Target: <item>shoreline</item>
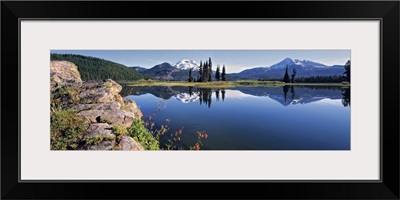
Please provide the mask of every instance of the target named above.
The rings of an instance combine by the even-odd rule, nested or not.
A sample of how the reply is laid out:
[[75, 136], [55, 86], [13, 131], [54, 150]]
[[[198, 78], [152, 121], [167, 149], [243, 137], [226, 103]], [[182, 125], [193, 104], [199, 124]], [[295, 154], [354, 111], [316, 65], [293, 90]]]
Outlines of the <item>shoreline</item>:
[[287, 83], [276, 81], [239, 81], [225, 82], [221, 81], [215, 82], [194, 82], [172, 81], [147, 81], [131, 82], [127, 82], [121, 81], [120, 84], [126, 86], [139, 86], [143, 87], [160, 86], [185, 86], [189, 87], [208, 88], [233, 88], [241, 86], [255, 87], [258, 86], [279, 87], [282, 86], [315, 86], [330, 87], [328, 86], [335, 87], [349, 87], [352, 85], [349, 83]]

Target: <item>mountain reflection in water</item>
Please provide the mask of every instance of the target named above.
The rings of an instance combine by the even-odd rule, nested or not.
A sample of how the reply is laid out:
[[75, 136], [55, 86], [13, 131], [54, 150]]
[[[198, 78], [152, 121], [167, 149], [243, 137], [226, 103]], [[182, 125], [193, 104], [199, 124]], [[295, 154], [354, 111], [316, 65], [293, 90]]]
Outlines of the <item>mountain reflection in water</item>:
[[164, 135], [160, 138], [161, 145], [168, 142], [169, 136], [179, 130], [183, 130], [179, 144], [185, 149], [196, 143], [197, 137], [196, 132], [205, 132], [209, 135], [201, 149], [206, 150], [350, 150], [350, 88], [340, 87], [283, 86], [277, 87], [237, 87], [228, 89], [212, 88], [177, 87], [159, 86], [155, 87], [124, 87], [122, 93], [125, 98], [135, 100], [145, 117], [151, 116], [151, 123], [154, 122], [156, 128], [160, 128], [168, 119], [168, 126], [171, 132]]
[[[211, 106], [213, 92], [217, 101], [221, 100], [223, 101], [230, 96], [240, 96], [240, 93], [258, 97], [268, 97], [278, 102], [284, 106], [300, 104], [305, 104], [319, 101], [326, 99], [336, 100], [340, 99], [345, 107], [350, 106], [350, 87], [326, 86], [292, 86], [270, 87], [238, 87], [230, 89], [210, 88], [199, 88], [179, 86], [170, 87], [168, 86], [153, 86], [151, 87], [124, 87], [121, 93], [123, 96], [134, 95], [150, 94], [163, 99], [168, 99], [173, 98], [183, 103], [192, 103], [197, 102]], [[233, 94], [226, 96], [226, 91], [228, 90]]]

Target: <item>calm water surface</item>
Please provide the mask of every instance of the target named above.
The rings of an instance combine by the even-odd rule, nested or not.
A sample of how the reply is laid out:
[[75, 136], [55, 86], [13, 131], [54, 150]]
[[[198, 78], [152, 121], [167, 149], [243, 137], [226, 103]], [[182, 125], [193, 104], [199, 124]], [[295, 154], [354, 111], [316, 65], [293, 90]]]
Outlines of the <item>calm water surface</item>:
[[197, 139], [196, 131], [203, 131], [208, 133], [208, 138], [204, 140], [202, 150], [350, 150], [350, 88], [332, 87], [239, 87], [231, 89], [204, 89], [189, 87], [170, 87], [159, 86], [155, 87], [125, 87], [121, 93], [127, 98], [136, 101], [144, 115], [143, 120], [149, 121], [148, 116], [152, 115], [151, 122], [155, 122], [155, 129], [166, 123], [166, 119], [170, 119], [169, 126], [171, 130], [160, 139], [162, 143], [166, 142], [169, 135], [182, 128], [181, 141], [177, 144], [187, 149], [196, 143]]

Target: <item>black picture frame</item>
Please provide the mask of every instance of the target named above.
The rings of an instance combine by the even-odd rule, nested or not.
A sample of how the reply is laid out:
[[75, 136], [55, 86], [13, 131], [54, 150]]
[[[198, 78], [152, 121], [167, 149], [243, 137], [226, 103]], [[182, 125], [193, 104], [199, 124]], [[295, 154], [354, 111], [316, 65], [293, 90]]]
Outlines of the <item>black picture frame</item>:
[[[1, 109], [1, 199], [120, 199], [124, 198], [147, 199], [179, 199], [204, 198], [247, 199], [251, 198], [274, 199], [399, 199], [399, 13], [400, 3], [396, 1], [280, 1], [259, 1], [247, 2], [235, 1], [201, 2], [175, 1], [171, 2], [163, 1], [156, 2], [126, 1], [113, 2], [103, 1], [58, 1], [1, 1], [1, 79]], [[20, 103], [19, 34], [19, 19], [171, 19], [192, 20], [235, 19], [242, 20], [285, 19], [333, 19], [337, 20], [360, 19], [381, 19], [381, 148], [381, 181], [333, 182], [311, 182], [304, 181], [292, 182], [282, 181], [268, 182], [222, 181], [218, 182], [198, 181], [172, 182], [168, 181], [128, 182], [63, 181], [57, 182], [19, 182], [19, 149], [20, 116], [21, 110]], [[192, 12], [171, 12], [171, 9], [182, 9], [190, 8]], [[153, 193], [137, 192], [149, 188], [155, 189]]]

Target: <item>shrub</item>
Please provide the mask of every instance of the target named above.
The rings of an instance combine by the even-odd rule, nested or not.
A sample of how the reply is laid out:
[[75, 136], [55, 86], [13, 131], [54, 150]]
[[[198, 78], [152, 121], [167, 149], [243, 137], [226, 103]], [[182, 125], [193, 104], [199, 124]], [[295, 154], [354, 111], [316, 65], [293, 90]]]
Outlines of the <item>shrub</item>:
[[69, 108], [78, 103], [80, 99], [78, 95], [79, 95], [79, 89], [72, 86], [61, 86], [63, 87], [56, 88], [51, 94], [51, 103], [54, 104], [61, 106], [63, 108]]
[[159, 143], [159, 142], [148, 129], [145, 128], [144, 123], [144, 122], [139, 119], [135, 119], [132, 124], [131, 127], [128, 128], [128, 135], [132, 137], [137, 141], [147, 150], [160, 150]]
[[71, 110], [55, 109], [53, 108], [51, 112], [51, 123], [50, 127], [51, 135], [51, 150], [70, 150], [77, 149], [83, 137], [86, 132], [86, 120], [79, 116], [77, 116], [75, 111]]

